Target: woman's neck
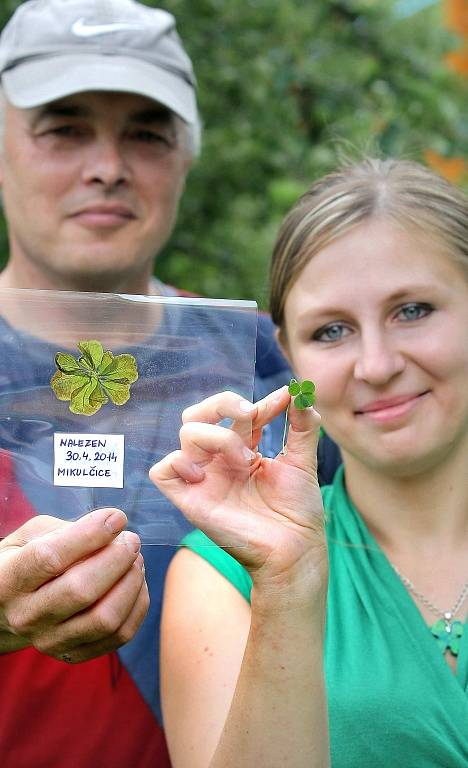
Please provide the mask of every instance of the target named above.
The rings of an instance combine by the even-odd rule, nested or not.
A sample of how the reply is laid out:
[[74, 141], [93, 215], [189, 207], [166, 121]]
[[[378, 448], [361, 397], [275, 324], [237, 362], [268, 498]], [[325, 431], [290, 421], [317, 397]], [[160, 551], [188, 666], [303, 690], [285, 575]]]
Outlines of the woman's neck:
[[460, 445], [435, 466], [430, 467], [411, 476], [396, 476], [382, 470], [363, 465], [352, 456], [344, 454], [347, 491], [353, 503], [359, 511], [372, 534], [390, 558], [404, 559], [414, 557], [416, 552], [423, 558], [439, 557], [445, 553], [463, 552], [465, 557], [468, 550], [468, 475], [467, 471], [468, 437], [466, 446]]
[[[468, 475], [466, 468], [467, 446], [436, 466], [411, 477], [396, 477], [359, 464], [352, 456], [344, 456], [347, 488], [350, 497], [390, 562], [402, 577], [409, 580], [419, 595], [410, 594], [427, 625], [431, 627], [440, 615], [438, 611], [450, 611], [456, 606], [468, 578]], [[467, 620], [467, 600], [457, 610], [456, 619], [463, 621]], [[457, 662], [450, 654], [446, 654], [448, 665], [455, 671]]]

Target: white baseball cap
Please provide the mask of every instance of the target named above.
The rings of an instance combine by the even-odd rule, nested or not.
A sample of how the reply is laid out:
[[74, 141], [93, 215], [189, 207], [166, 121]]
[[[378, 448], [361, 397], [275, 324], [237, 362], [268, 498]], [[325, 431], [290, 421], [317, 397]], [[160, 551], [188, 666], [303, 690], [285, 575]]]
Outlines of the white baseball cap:
[[170, 109], [191, 126], [197, 123], [196, 83], [191, 62], [176, 31], [174, 16], [164, 10], [151, 8], [133, 0], [29, 0], [19, 6], [3, 30], [0, 39], [0, 77], [8, 100], [16, 107], [25, 108], [38, 106], [82, 91], [114, 91], [140, 94], [154, 100]]

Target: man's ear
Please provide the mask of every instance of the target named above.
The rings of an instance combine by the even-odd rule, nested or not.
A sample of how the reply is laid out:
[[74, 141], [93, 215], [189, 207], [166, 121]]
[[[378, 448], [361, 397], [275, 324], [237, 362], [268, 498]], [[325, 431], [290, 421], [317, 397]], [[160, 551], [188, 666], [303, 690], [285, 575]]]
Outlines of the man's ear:
[[289, 350], [285, 337], [280, 328], [276, 327], [274, 333], [275, 338], [276, 342], [280, 349], [283, 355], [291, 367], [291, 362]]

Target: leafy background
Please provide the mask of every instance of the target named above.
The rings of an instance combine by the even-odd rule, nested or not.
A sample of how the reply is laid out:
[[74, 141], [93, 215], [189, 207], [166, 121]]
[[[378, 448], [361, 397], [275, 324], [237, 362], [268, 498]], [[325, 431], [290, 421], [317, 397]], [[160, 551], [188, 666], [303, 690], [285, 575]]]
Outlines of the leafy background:
[[[176, 229], [168, 245], [156, 260], [156, 272], [161, 279], [202, 295], [257, 299], [261, 307], [266, 305], [268, 260], [278, 223], [294, 200], [317, 176], [331, 169], [341, 157], [367, 152], [411, 158], [428, 163], [455, 182], [468, 188], [468, 108], [467, 77], [468, 3], [464, 0], [182, 0], [146, 0], [146, 4], [165, 8], [176, 16], [180, 33], [195, 64], [199, 87], [199, 103], [204, 125], [203, 151], [189, 178]], [[0, 10], [1, 25], [19, 2], [4, 0]], [[8, 252], [4, 221], [0, 223], [1, 254]]]

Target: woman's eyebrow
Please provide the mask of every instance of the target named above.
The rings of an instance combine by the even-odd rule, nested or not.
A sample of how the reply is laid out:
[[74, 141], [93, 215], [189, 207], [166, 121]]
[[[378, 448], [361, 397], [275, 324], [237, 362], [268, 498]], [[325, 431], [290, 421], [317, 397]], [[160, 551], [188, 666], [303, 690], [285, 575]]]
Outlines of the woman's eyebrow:
[[396, 290], [386, 298], [389, 302], [401, 300], [414, 295], [415, 293], [420, 294], [431, 292], [434, 288], [434, 284], [426, 283], [422, 283], [418, 284], [417, 283], [408, 285]]
[[341, 308], [332, 306], [332, 305], [323, 304], [312, 307], [309, 307], [296, 317], [296, 324], [306, 326], [313, 321], [326, 322], [328, 318], [333, 318], [335, 319], [344, 315], [345, 311], [342, 306]]

